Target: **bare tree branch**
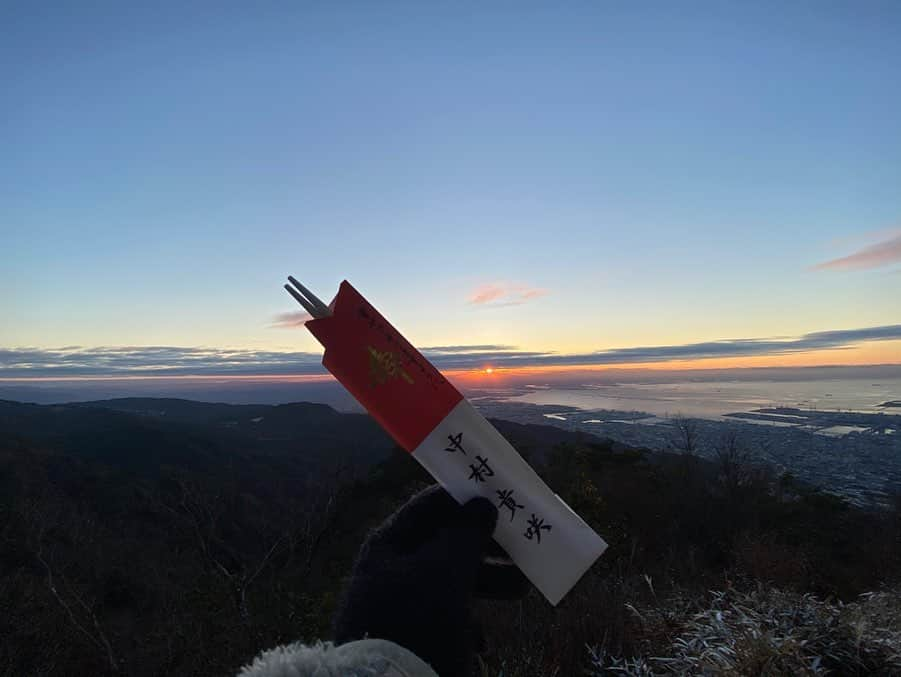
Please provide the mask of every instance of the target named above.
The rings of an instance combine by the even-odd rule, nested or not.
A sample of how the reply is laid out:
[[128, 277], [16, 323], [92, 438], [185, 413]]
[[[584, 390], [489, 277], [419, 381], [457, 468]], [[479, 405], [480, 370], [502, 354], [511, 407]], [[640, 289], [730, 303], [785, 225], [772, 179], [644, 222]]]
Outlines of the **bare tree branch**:
[[699, 429], [697, 421], [685, 417], [681, 415], [677, 415], [672, 419], [672, 423], [675, 433], [675, 440], [670, 444], [676, 449], [687, 455], [691, 455], [695, 453], [698, 445]]
[[37, 546], [35, 554], [45, 571], [48, 589], [53, 597], [65, 612], [72, 626], [88, 639], [95, 647], [103, 653], [112, 671], [117, 674], [120, 670], [120, 665], [114, 654], [112, 646], [95, 613], [85, 602], [71, 586], [67, 594], [72, 597], [90, 618], [94, 632], [89, 631], [78, 618], [70, 605], [60, 591], [51, 566], [44, 554], [44, 535], [46, 528], [46, 524], [42, 516], [38, 514], [39, 526], [36, 534]]

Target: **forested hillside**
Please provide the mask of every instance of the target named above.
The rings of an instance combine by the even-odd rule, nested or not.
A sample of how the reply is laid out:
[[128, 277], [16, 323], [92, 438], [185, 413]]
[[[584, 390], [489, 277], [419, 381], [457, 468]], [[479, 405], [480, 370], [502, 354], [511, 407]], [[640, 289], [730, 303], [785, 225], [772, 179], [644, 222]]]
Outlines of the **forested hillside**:
[[[430, 479], [365, 416], [339, 413], [321, 405], [229, 406], [174, 400], [117, 400], [47, 407], [0, 401], [0, 675], [225, 675], [265, 647], [298, 639], [328, 638], [331, 611], [365, 532]], [[703, 635], [698, 618], [715, 606], [749, 608], [749, 595], [762, 604], [802, 605], [810, 617], [823, 617], [826, 602], [857, 602], [861, 593], [891, 591], [901, 566], [900, 513], [867, 513], [746, 463], [738, 453], [708, 463], [691, 456], [641, 450], [551, 428], [496, 422], [508, 438], [535, 464], [551, 486], [610, 543], [610, 549], [557, 609], [533, 591], [522, 602], [485, 602], [478, 609], [485, 640], [479, 669], [486, 675], [579, 674], [590, 666], [601, 675], [630, 659], [673, 656], [677, 640]], [[879, 644], [863, 610], [852, 620], [838, 614], [829, 626], [831, 653], [823, 651], [817, 666], [844, 674], [896, 670], [895, 618], [879, 618], [888, 639]], [[786, 642], [744, 649], [740, 623], [715, 640], [752, 675], [754, 665], [813, 664], [815, 657]], [[692, 664], [696, 656], [686, 649], [678, 660], [646, 663], [658, 673]]]

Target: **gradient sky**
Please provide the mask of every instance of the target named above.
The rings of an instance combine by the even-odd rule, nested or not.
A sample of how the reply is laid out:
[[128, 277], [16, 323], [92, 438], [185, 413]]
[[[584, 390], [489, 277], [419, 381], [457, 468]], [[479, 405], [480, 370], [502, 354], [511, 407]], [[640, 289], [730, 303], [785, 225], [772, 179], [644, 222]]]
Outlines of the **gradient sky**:
[[[205, 3], [4, 3], [0, 9], [3, 113], [0, 117], [0, 349], [135, 346], [317, 352], [320, 346], [302, 328], [278, 328], [277, 315], [298, 310], [280, 286], [290, 272], [328, 300], [346, 277], [418, 346], [500, 345], [547, 354], [783, 337], [875, 327], [897, 331], [901, 309], [901, 3], [893, 2], [699, 3]], [[750, 357], [781, 364], [901, 363], [901, 336], [883, 331], [877, 337], [804, 352], [759, 351]], [[747, 366], [748, 355], [726, 351], [715, 366]]]

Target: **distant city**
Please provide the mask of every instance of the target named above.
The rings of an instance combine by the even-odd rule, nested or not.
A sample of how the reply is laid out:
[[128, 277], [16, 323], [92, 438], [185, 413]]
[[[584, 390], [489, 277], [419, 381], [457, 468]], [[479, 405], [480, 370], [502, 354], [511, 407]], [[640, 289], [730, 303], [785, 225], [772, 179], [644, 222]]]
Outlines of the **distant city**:
[[[769, 407], [733, 412], [714, 418], [689, 418], [696, 437], [694, 453], [712, 458], [725, 436], [734, 433], [738, 446], [753, 460], [768, 464], [779, 474], [789, 473], [800, 480], [842, 497], [862, 508], [887, 506], [892, 496], [901, 493], [901, 415], [891, 412], [900, 411], [901, 401], [884, 401], [879, 412], [844, 411], [790, 407]], [[476, 397], [476, 405], [486, 416], [524, 423], [541, 423], [594, 434], [633, 446], [682, 453], [684, 447], [676, 421], [684, 423], [683, 417], [655, 415], [644, 412], [581, 408], [518, 402], [489, 395]]]

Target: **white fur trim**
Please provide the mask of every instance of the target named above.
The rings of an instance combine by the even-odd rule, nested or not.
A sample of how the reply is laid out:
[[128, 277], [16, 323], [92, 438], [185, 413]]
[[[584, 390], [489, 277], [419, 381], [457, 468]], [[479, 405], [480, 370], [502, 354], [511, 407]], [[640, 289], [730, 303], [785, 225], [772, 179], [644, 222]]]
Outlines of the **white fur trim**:
[[424, 661], [408, 650], [392, 642], [376, 639], [367, 639], [336, 646], [329, 642], [309, 646], [299, 643], [279, 646], [263, 652], [250, 664], [242, 668], [237, 677], [438, 677]]

